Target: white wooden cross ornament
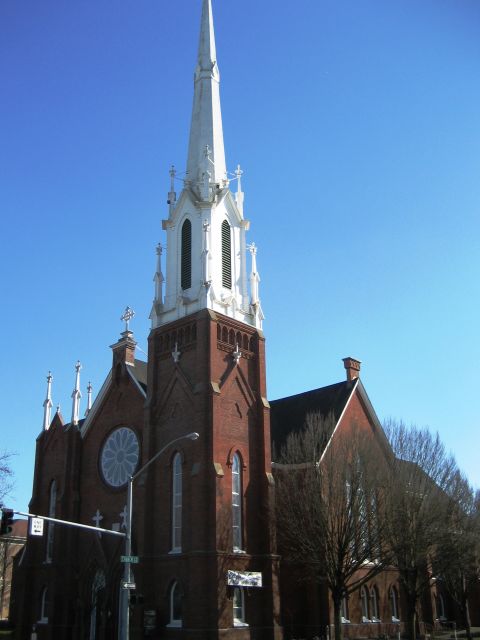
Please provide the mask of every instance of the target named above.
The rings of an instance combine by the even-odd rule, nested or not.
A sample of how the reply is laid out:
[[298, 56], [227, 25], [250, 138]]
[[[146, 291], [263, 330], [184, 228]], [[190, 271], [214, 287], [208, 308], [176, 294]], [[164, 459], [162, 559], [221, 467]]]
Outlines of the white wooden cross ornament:
[[[103, 517], [100, 512], [98, 508], [92, 520], [95, 524], [96, 527], [100, 527], [100, 523], [103, 519]], [[98, 532], [98, 535], [101, 536], [101, 532]]]
[[178, 345], [179, 344], [175, 343], [175, 348], [173, 352], [172, 350], [172, 357], [175, 363], [178, 363], [180, 358], [181, 353], [178, 349]]

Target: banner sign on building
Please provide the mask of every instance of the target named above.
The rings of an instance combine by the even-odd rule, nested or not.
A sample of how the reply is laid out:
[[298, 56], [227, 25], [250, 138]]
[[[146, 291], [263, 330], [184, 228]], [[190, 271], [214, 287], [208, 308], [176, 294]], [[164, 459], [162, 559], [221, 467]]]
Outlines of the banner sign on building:
[[231, 586], [246, 587], [262, 587], [262, 572], [242, 572], [238, 571], [228, 570], [227, 575], [227, 584]]

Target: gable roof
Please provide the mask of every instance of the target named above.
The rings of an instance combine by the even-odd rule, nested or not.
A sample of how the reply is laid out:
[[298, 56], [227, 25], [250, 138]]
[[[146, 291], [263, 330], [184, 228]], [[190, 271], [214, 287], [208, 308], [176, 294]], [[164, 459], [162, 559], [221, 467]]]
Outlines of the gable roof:
[[285, 398], [270, 401], [271, 437], [273, 449], [277, 451], [283, 446], [289, 434], [293, 431], [300, 431], [305, 426], [307, 415], [313, 413], [318, 413], [325, 418], [333, 416], [333, 427], [337, 424], [358, 382], [358, 378], [350, 381], [345, 381]]
[[[81, 438], [85, 437], [94, 419], [110, 389], [112, 384], [112, 371], [110, 370], [103, 384], [94, 401], [91, 409], [87, 416], [84, 420], [79, 422], [79, 427], [81, 434]], [[147, 363], [143, 361], [135, 359], [135, 366], [127, 366], [126, 368], [129, 375], [132, 379], [140, 393], [145, 397], [147, 385]]]

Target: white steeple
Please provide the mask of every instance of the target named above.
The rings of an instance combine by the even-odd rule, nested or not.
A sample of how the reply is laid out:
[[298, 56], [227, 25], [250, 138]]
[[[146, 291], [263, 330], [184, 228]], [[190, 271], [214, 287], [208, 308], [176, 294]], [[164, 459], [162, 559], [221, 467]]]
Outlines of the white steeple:
[[226, 169], [219, 87], [220, 77], [217, 63], [211, 0], [203, 0], [198, 57], [194, 80], [194, 95], [187, 163], [187, 170], [183, 188], [177, 200], [174, 184], [176, 173], [173, 166], [170, 171], [171, 182], [168, 197], [168, 219], [163, 221], [162, 226], [167, 233], [165, 293], [163, 298], [163, 278], [160, 262], [161, 250], [157, 250], [157, 267], [155, 277], [155, 296], [150, 317], [154, 328], [207, 308], [261, 329], [263, 315], [250, 303], [246, 261], [246, 233], [250, 224], [244, 217], [244, 196], [241, 183], [242, 172], [239, 165], [236, 172], [237, 190], [235, 196], [230, 190]]
[[51, 393], [51, 389], [53, 377], [52, 376], [51, 371], [49, 371], [47, 377], [47, 391], [46, 398], [43, 404], [44, 410], [43, 429], [48, 430], [50, 425], [51, 413], [52, 406]]
[[72, 414], [71, 421], [73, 425], [77, 425], [79, 421], [80, 409], [80, 402], [82, 395], [80, 391], [80, 371], [82, 367], [80, 361], [77, 361], [75, 368], [76, 370], [75, 385], [74, 389], [72, 393]]
[[[197, 65], [194, 77], [194, 97], [191, 124], [187, 166], [187, 180], [191, 181], [191, 185], [195, 189], [195, 183], [203, 181], [205, 172], [210, 172], [213, 183], [221, 184], [227, 179], [219, 89], [220, 75], [217, 63], [211, 0], [203, 0], [200, 34]], [[206, 154], [207, 146], [210, 156]]]

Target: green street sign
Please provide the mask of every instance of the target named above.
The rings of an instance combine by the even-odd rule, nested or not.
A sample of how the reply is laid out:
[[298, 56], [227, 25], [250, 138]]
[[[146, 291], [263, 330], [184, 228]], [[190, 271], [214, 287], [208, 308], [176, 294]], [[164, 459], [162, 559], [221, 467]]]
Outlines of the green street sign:
[[137, 556], [132, 556], [121, 556], [120, 559], [121, 563], [129, 563], [134, 564], [139, 563], [139, 557]]

